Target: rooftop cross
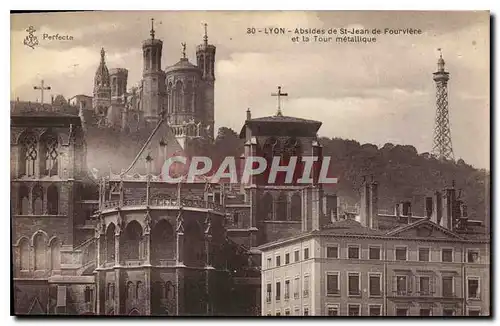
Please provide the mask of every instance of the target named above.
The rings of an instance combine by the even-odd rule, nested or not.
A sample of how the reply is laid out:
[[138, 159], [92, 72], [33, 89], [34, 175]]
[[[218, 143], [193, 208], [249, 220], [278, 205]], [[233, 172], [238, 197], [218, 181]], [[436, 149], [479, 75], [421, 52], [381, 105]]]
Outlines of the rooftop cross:
[[208, 40], [207, 29], [207, 25], [208, 24], [204, 23], [204, 36], [203, 40], [204, 38], [204, 43], [207, 44], [208, 44]]
[[281, 90], [281, 86], [278, 86], [278, 92], [276, 93], [272, 93], [271, 96], [277, 96], [278, 98], [278, 110], [276, 116], [282, 116], [281, 107], [281, 96], [288, 96], [288, 93], [282, 93]]
[[51, 87], [49, 86], [45, 86], [43, 78], [41, 81], [41, 85], [39, 86], [34, 86], [34, 90], [40, 90], [41, 94], [41, 100], [42, 106], [44, 103], [44, 91], [47, 90], [51, 90]]

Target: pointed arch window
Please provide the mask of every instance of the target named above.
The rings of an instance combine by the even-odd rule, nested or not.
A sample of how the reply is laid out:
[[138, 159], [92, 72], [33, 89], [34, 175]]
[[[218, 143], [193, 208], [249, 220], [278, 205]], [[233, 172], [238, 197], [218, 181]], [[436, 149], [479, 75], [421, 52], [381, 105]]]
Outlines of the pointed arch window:
[[299, 221], [301, 220], [302, 212], [302, 199], [299, 193], [296, 193], [292, 195], [291, 200], [291, 220], [295, 221]]
[[174, 111], [177, 112], [183, 112], [184, 110], [183, 105], [184, 89], [183, 84], [180, 80], [176, 82], [175, 90], [174, 103]]
[[40, 233], [35, 236], [34, 241], [35, 263], [35, 270], [46, 270], [46, 240], [44, 235]]
[[20, 157], [21, 157], [19, 169], [19, 174], [22, 176], [34, 176], [36, 171], [35, 166], [36, 168], [36, 163], [38, 156], [38, 144], [37, 139], [33, 133], [28, 133], [24, 135], [21, 141], [21, 153]]
[[52, 185], [48, 187], [47, 192], [47, 211], [49, 215], [58, 215], [59, 197], [58, 190], [56, 185]]
[[29, 194], [29, 188], [23, 185], [19, 188], [18, 207], [18, 214], [22, 215], [26, 215], [30, 214], [30, 208], [29, 210], [30, 205]]
[[258, 220], [272, 220], [273, 218], [273, 198], [271, 194], [267, 192], [261, 197], [259, 204], [259, 207], [260, 205]]
[[58, 173], [57, 168], [58, 170], [58, 141], [56, 136], [52, 134], [47, 134], [49, 135], [44, 136], [41, 141], [43, 145], [43, 149], [44, 159], [41, 163], [41, 172], [43, 175], [50, 176], [57, 175]]
[[37, 185], [33, 188], [32, 192], [33, 208], [33, 214], [36, 215], [42, 215], [43, 213], [43, 190], [41, 186]]
[[84, 295], [85, 303], [87, 303], [91, 302], [92, 294], [92, 292], [89, 286], [86, 286], [85, 288]]
[[142, 300], [143, 296], [143, 289], [144, 291], [143, 283], [140, 281], [138, 281], [136, 285], [136, 297], [138, 300]]
[[187, 83], [185, 94], [185, 110], [188, 112], [194, 112], [194, 109], [193, 104], [194, 100], [193, 95], [194, 95], [193, 88], [193, 84], [191, 81]]
[[134, 298], [135, 290], [133, 282], [129, 281], [127, 284], [127, 291], [126, 293], [127, 297], [125, 297], [129, 300], [135, 299]]
[[29, 269], [29, 243], [27, 239], [22, 239], [20, 242], [19, 246], [20, 264], [20, 270], [24, 271], [28, 271]]
[[50, 245], [51, 255], [51, 270], [59, 270], [61, 269], [60, 258], [60, 250], [61, 244], [60, 246], [60, 242], [57, 238], [53, 240], [52, 240]]

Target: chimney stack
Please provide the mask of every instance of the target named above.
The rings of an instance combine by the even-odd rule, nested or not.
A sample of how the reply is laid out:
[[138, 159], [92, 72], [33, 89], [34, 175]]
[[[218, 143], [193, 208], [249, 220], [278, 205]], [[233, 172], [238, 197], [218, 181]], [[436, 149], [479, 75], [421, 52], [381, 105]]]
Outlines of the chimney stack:
[[378, 222], [377, 218], [378, 212], [378, 183], [371, 177], [372, 182], [367, 182], [366, 177], [364, 177], [361, 192], [360, 222], [363, 226], [371, 228], [378, 228]]
[[246, 120], [251, 120], [251, 112], [249, 107], [246, 112]]
[[442, 214], [442, 196], [441, 192], [437, 191], [436, 191], [433, 196], [433, 206], [431, 218], [431, 221], [437, 224], [441, 224]]
[[433, 211], [433, 198], [429, 196], [427, 196], [426, 198], [425, 196], [425, 201], [424, 205], [425, 205], [424, 209], [424, 213], [426, 218], [429, 219], [432, 217]]
[[453, 211], [455, 203], [456, 198], [455, 195], [455, 189], [453, 188], [447, 188], [444, 190], [443, 203], [443, 208], [441, 221], [440, 225], [448, 229], [452, 230], [453, 228]]

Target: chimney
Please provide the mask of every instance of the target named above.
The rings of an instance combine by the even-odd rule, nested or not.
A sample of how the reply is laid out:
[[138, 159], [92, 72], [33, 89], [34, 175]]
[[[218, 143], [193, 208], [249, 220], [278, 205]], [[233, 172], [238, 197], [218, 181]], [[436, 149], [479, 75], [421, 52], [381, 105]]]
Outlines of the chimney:
[[453, 211], [455, 200], [456, 200], [455, 195], [455, 189], [453, 188], [447, 188], [444, 190], [443, 203], [443, 208], [441, 221], [440, 225], [448, 229], [453, 229]]
[[398, 217], [401, 215], [400, 212], [400, 204], [398, 203], [396, 203], [394, 207], [394, 214], [397, 218]]
[[441, 192], [437, 191], [434, 193], [433, 200], [433, 206], [431, 218], [431, 221], [437, 224], [441, 224], [442, 214], [442, 196]]
[[411, 217], [412, 213], [411, 212], [411, 202], [409, 201], [405, 201], [403, 202], [402, 203], [402, 211], [403, 209], [402, 215], [405, 216]]
[[251, 112], [249, 107], [246, 112], [246, 120], [251, 120]]
[[370, 185], [369, 210], [369, 227], [373, 229], [378, 229], [378, 183], [374, 181], [372, 181]]
[[370, 187], [367, 181], [366, 182], [366, 178], [364, 175], [361, 190], [360, 214], [360, 222], [363, 226], [368, 227], [370, 227], [370, 217], [369, 219], [370, 213]]
[[323, 190], [317, 187], [312, 187], [312, 186], [303, 190], [303, 202], [306, 203], [305, 208], [303, 212], [302, 229], [305, 231], [320, 230], [326, 225], [330, 223], [330, 217], [325, 215], [323, 212], [323, 200], [325, 200]]
[[51, 103], [53, 106], [54, 102], [54, 95], [51, 95]]
[[433, 198], [428, 196], [426, 197], [425, 198], [425, 202], [424, 213], [426, 218], [429, 219], [432, 217], [433, 211]]

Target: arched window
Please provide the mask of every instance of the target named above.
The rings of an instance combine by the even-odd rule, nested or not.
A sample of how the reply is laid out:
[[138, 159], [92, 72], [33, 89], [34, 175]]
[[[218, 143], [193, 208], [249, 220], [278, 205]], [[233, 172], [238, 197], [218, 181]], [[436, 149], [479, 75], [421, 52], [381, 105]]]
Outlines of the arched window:
[[185, 261], [189, 263], [200, 263], [201, 260], [203, 260], [204, 246], [204, 235], [201, 226], [195, 219], [185, 223], [185, 238], [189, 245], [185, 246], [184, 249]]
[[107, 299], [110, 300], [114, 300], [115, 292], [115, 288], [114, 283], [108, 283], [107, 286]]
[[174, 112], [182, 112], [184, 111], [183, 104], [184, 91], [183, 86], [183, 84], [180, 80], [176, 82], [176, 84], [174, 94], [175, 92], [174, 101]]
[[185, 94], [185, 108], [186, 112], [194, 112], [193, 103], [193, 84], [190, 80], [187, 84]]
[[30, 214], [30, 208], [29, 210], [30, 205], [29, 196], [29, 188], [23, 185], [19, 187], [18, 208], [18, 214], [22, 215], [26, 215]]
[[35, 262], [35, 270], [46, 270], [46, 242], [45, 235], [41, 233], [37, 233], [39, 234], [36, 234], [33, 242], [34, 242]]
[[276, 201], [276, 220], [285, 221], [287, 220], [287, 197], [285, 193], [281, 192], [278, 197]]
[[115, 226], [113, 223], [109, 224], [106, 230], [106, 261], [109, 262], [114, 262], [115, 260]]
[[151, 259], [154, 264], [160, 264], [160, 260], [175, 259], [176, 244], [174, 235], [174, 231], [172, 225], [166, 220], [162, 219], [154, 226], [151, 232]]
[[273, 218], [273, 198], [271, 194], [267, 192], [261, 197], [261, 199], [259, 203], [260, 208], [259, 211], [259, 216], [256, 218], [259, 220], [272, 220]]
[[32, 190], [32, 201], [33, 199], [32, 210], [34, 215], [41, 215], [44, 213], [43, 210], [43, 190], [41, 186], [40, 185], [36, 185]]
[[84, 292], [84, 297], [85, 303], [87, 303], [91, 302], [91, 299], [92, 295], [91, 290], [89, 286], [86, 286]]
[[42, 174], [48, 176], [53, 176], [58, 174], [58, 141], [56, 135], [51, 133], [47, 133], [42, 136], [41, 142], [43, 147], [43, 152], [44, 156], [41, 162], [41, 170], [40, 168]]
[[58, 215], [59, 198], [57, 186], [56, 185], [52, 185], [48, 187], [47, 192], [47, 213], [50, 215]]
[[19, 171], [20, 176], [35, 176], [35, 168], [38, 155], [38, 144], [37, 139], [33, 133], [27, 133], [22, 137], [21, 142], [21, 147]]
[[302, 211], [302, 201], [301, 197], [299, 193], [294, 193], [291, 198], [291, 220], [297, 221], [301, 221]]
[[24, 271], [28, 271], [29, 269], [29, 244], [28, 240], [25, 238], [19, 242], [20, 268], [20, 270]]
[[140, 249], [142, 237], [142, 228], [140, 224], [136, 221], [130, 221], [127, 225], [122, 236], [121, 245], [121, 258], [125, 260], [136, 260], [140, 258]]
[[135, 290], [133, 282], [129, 281], [128, 283], [127, 281], [127, 285], [126, 289], [127, 289], [126, 295], [127, 295], [126, 299], [130, 300], [134, 299]]
[[144, 291], [143, 283], [140, 281], [138, 281], [136, 285], [136, 296], [137, 300], [141, 301], [143, 298], [143, 289]]
[[60, 270], [60, 241], [56, 238], [51, 241], [50, 247], [51, 253], [51, 270]]
[[165, 296], [167, 300], [172, 300], [174, 298], [175, 292], [174, 292], [175, 290], [171, 282], [169, 281], [167, 281], [165, 285], [166, 293], [166, 295]]

